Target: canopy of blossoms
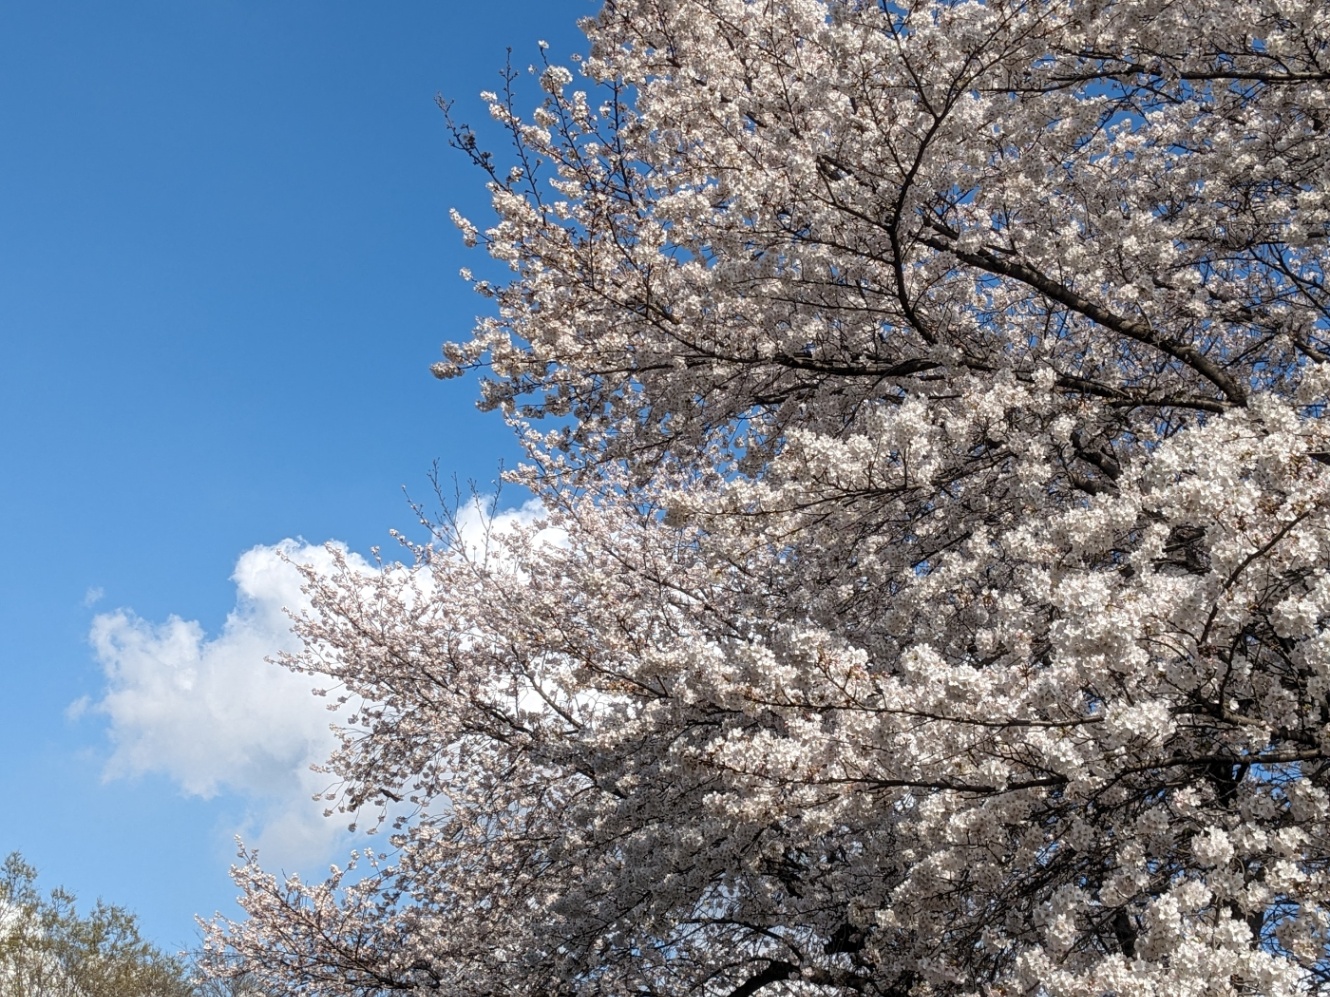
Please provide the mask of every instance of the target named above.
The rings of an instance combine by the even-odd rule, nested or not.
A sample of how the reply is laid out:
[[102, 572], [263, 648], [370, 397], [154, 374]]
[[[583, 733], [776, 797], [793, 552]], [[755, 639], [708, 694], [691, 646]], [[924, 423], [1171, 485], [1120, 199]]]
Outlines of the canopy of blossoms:
[[511, 270], [508, 282], [474, 282], [495, 306], [467, 342], [447, 346], [437, 374], [485, 371], [485, 404], [522, 434], [528, 461], [511, 476], [543, 501], [548, 532], [515, 529], [467, 547], [443, 525], [409, 568], [310, 576], [315, 602], [294, 667], [333, 675], [358, 711], [330, 765], [344, 806], [386, 806], [383, 847], [323, 884], [278, 881], [253, 862], [238, 871], [250, 919], [215, 929], [214, 940], [264, 979], [330, 996], [419, 990], [460, 995], [1289, 995], [1330, 990], [1330, 431], [1323, 416], [1330, 380], [1330, 5], [1318, 0], [607, 0], [572, 67], [536, 66], [544, 103], [526, 116], [510, 91], [487, 97], [515, 142], [509, 158], [484, 152], [461, 125], [455, 141], [488, 174], [496, 221], [458, 226]]

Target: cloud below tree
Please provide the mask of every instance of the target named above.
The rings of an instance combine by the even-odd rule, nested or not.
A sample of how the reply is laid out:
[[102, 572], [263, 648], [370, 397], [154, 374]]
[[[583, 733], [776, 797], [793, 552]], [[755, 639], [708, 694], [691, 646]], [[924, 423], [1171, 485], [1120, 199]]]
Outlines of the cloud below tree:
[[[277, 544], [257, 546], [241, 555], [235, 567], [236, 604], [217, 635], [208, 635], [198, 622], [173, 616], [157, 624], [124, 609], [97, 615], [89, 638], [107, 679], [103, 695], [90, 709], [107, 717], [111, 751], [104, 770], [107, 779], [164, 774], [188, 794], [208, 799], [223, 793], [239, 795], [255, 807], [248, 832], [274, 858], [327, 852], [344, 827], [322, 817], [323, 806], [310, 798], [327, 787], [327, 777], [310, 769], [328, 756], [335, 742], [329, 726], [337, 720], [310, 691], [318, 683], [309, 676], [292, 674], [271, 659], [298, 647], [288, 612], [307, 608], [296, 563], [331, 568], [332, 556], [325, 548], [287, 539]], [[353, 564], [373, 571], [369, 564], [351, 554]]]
[[[291, 630], [291, 615], [310, 608], [297, 565], [312, 565], [323, 574], [334, 570], [334, 553], [323, 546], [292, 539], [253, 547], [238, 558], [233, 575], [237, 601], [217, 634], [208, 634], [199, 622], [172, 615], [163, 622], [148, 621], [126, 608], [97, 615], [89, 637], [106, 682], [98, 700], [76, 704], [75, 712], [89, 712], [106, 717], [110, 749], [103, 774], [110, 780], [151, 775], [164, 775], [188, 795], [209, 799], [228, 793], [245, 801], [249, 812], [238, 832], [275, 863], [307, 863], [331, 856], [346, 832], [347, 816], [324, 817], [328, 802], [313, 799], [330, 788], [332, 778], [315, 770], [337, 745], [331, 729], [341, 715], [327, 709], [335, 698], [314, 696], [313, 689], [329, 685], [314, 676], [290, 672], [273, 659], [300, 646]], [[459, 508], [456, 522], [463, 544], [475, 555], [486, 545], [486, 538], [512, 526], [533, 523], [541, 513], [537, 504], [496, 512], [482, 495]], [[336, 544], [353, 571], [377, 572], [374, 564]]]

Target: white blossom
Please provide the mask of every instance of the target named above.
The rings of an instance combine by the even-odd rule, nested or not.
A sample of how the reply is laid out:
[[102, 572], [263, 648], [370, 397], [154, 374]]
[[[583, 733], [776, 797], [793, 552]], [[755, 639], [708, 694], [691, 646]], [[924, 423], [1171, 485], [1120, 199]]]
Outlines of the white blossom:
[[1325, 993], [1330, 961], [1330, 437], [1324, 416], [1330, 382], [1330, 7], [1310, 0], [860, 3], [849, 0], [615, 0], [586, 22], [585, 94], [562, 67], [540, 71], [541, 105], [523, 120], [510, 93], [485, 98], [542, 183], [485, 159], [496, 222], [485, 231], [454, 221], [512, 271], [509, 283], [477, 283], [496, 308], [434, 368], [440, 376], [483, 371], [483, 406], [510, 420], [527, 455], [509, 478], [539, 497], [542, 524], [494, 533], [482, 556], [446, 521], [405, 572], [312, 574], [300, 668], [328, 673], [366, 706], [329, 763], [347, 801], [403, 801], [385, 849], [323, 883], [279, 882], [251, 860], [237, 871], [249, 920], [214, 926], [213, 942], [272, 984], [333, 996], [426, 988], [454, 994], [1200, 995]]

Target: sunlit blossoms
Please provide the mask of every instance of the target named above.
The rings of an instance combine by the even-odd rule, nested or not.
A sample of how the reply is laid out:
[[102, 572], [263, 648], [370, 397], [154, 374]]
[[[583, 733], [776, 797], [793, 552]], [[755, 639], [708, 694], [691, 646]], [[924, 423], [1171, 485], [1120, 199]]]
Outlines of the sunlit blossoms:
[[249, 920], [216, 928], [213, 940], [261, 978], [305, 994], [366, 995], [417, 989], [457, 995], [1289, 995], [1330, 990], [1330, 434], [1323, 415], [1330, 383], [1330, 5], [1312, 0], [1112, 0], [871, 3], [864, 0], [612, 0], [585, 26], [590, 48], [572, 67], [536, 65], [532, 114], [510, 93], [491, 95], [491, 112], [515, 140], [510, 163], [455, 125], [456, 143], [488, 173], [497, 220], [455, 224], [512, 270], [508, 284], [476, 284], [497, 306], [467, 342], [449, 345], [436, 373], [486, 372], [485, 400], [522, 434], [528, 462], [511, 476], [541, 498], [548, 521], [463, 544], [445, 523], [409, 570], [313, 575], [300, 668], [333, 674], [356, 711], [330, 768], [343, 804], [384, 806], [380, 849], [321, 885], [277, 881], [253, 862], [238, 872]]

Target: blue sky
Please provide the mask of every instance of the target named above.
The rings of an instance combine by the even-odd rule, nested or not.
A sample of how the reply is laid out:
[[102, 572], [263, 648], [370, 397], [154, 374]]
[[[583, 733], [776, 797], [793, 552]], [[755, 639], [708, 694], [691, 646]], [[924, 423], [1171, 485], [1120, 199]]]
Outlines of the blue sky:
[[450, 206], [485, 218], [482, 180], [448, 144], [435, 93], [455, 96], [462, 119], [484, 122], [478, 91], [497, 88], [507, 46], [524, 67], [545, 38], [556, 60], [581, 49], [575, 20], [595, 10], [588, 0], [507, 0], [503, 3], [189, 0], [25, 0], [0, 6], [0, 525], [3, 536], [0, 660], [9, 710], [0, 731], [0, 851], [19, 850], [42, 871], [42, 882], [129, 906], [155, 941], [172, 949], [195, 942], [194, 914], [231, 909], [233, 834], [262, 842], [278, 867], [315, 873], [334, 857], [332, 836], [312, 828], [302, 771], [326, 724], [294, 686], [261, 664], [284, 628], [279, 605], [297, 597], [273, 550], [337, 540], [362, 553], [414, 521], [401, 489], [428, 499], [430, 465], [489, 489], [500, 461], [517, 455], [502, 421], [474, 410], [475, 383], [434, 381], [427, 370], [443, 340], [464, 338], [482, 304], [455, 275], [461, 266], [483, 267], [447, 220]]

